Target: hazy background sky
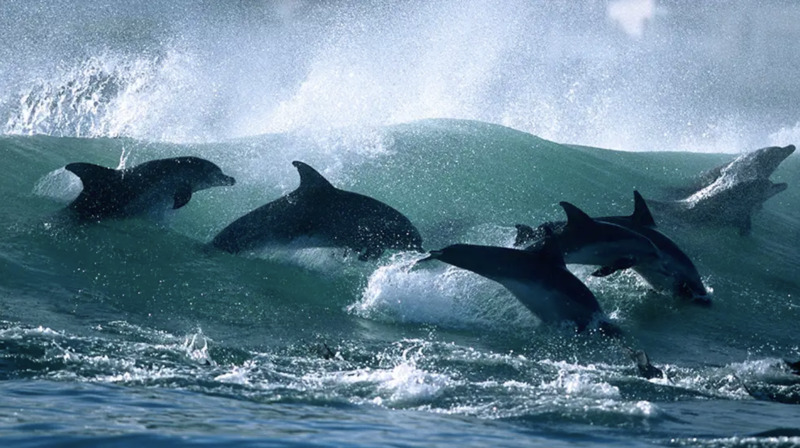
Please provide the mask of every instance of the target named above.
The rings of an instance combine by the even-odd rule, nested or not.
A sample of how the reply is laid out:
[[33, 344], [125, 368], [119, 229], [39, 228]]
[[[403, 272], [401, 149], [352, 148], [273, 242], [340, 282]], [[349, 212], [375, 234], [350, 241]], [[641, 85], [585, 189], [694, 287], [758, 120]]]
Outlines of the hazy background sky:
[[800, 135], [800, 80], [800, 2], [775, 0], [711, 1], [675, 0], [501, 1], [450, 0], [432, 1], [190, 1], [156, 2], [101, 1], [89, 2], [0, 0], [0, 120], [5, 132], [127, 136], [170, 141], [202, 141], [273, 132], [323, 130], [340, 127], [391, 124], [425, 118], [468, 118], [503, 124], [557, 141], [632, 150], [744, 151], [771, 144], [798, 143]]

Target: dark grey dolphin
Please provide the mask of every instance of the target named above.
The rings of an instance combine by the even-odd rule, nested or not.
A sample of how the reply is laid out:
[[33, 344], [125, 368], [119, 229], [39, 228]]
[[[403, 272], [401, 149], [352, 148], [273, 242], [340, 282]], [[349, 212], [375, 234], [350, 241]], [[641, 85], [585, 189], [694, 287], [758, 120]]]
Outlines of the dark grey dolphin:
[[667, 236], [655, 229], [655, 221], [645, 201], [638, 192], [634, 190], [634, 213], [629, 216], [615, 216], [596, 218], [600, 220], [617, 224], [637, 232], [648, 238], [659, 250], [659, 259], [644, 261], [632, 267], [651, 287], [658, 291], [699, 304], [709, 305], [710, 301], [707, 291], [694, 264], [688, 256]]
[[211, 242], [214, 247], [233, 253], [262, 249], [271, 245], [281, 245], [304, 240], [310, 245], [321, 247], [344, 247], [360, 252], [359, 259], [364, 260], [378, 258], [385, 249], [421, 250], [422, 239], [418, 231], [406, 217], [393, 208], [373, 198], [356, 193], [337, 189], [313, 168], [303, 162], [293, 161], [300, 175], [300, 185], [295, 191], [262, 206], [239, 218], [222, 230]]
[[[563, 252], [566, 263], [602, 266], [593, 275], [602, 276], [643, 263], [652, 262], [659, 258], [658, 249], [649, 239], [639, 233], [618, 224], [594, 219], [575, 206], [567, 202], [560, 203], [567, 216], [567, 221], [547, 223], [540, 226], [539, 234], [542, 238], [532, 244], [527, 250], [535, 248], [545, 240], [544, 232], [553, 234], [549, 237], [555, 239]], [[530, 236], [534, 236], [538, 233], [526, 226], [518, 225], [517, 242], [522, 242], [526, 233]]]
[[618, 328], [607, 321], [593, 293], [576, 277], [567, 269], [562, 255], [555, 241], [547, 239], [541, 246], [531, 250], [522, 250], [499, 247], [462, 244], [451, 245], [440, 250], [430, 252], [430, 256], [420, 261], [437, 260], [468, 270], [502, 284], [507, 289], [524, 305], [545, 323], [552, 324], [566, 321], [574, 323], [580, 332], [596, 321], [603, 332], [613, 335], [619, 332]]
[[235, 185], [235, 179], [222, 173], [221, 169], [212, 162], [196, 157], [176, 157], [149, 161], [128, 169], [117, 170], [88, 163], [70, 163], [64, 168], [79, 177], [83, 185], [82, 193], [67, 207], [82, 221], [96, 221], [109, 218], [124, 218], [147, 215], [161, 215], [169, 209], [179, 209], [189, 202], [194, 192], [213, 187]]
[[751, 217], [753, 212], [760, 209], [766, 200], [786, 189], [787, 183], [774, 183], [768, 179], [782, 161], [794, 152], [796, 146], [791, 145], [784, 147], [767, 147], [739, 156], [731, 162], [704, 173], [697, 184], [684, 192], [685, 198], [669, 201], [649, 201], [658, 212], [673, 216], [683, 221], [700, 224], [732, 225], [738, 229], [740, 234], [745, 235], [751, 231]]
[[[595, 220], [619, 225], [640, 234], [650, 240], [658, 250], [658, 257], [653, 259], [644, 259], [630, 267], [636, 272], [654, 289], [660, 292], [701, 304], [710, 304], [708, 293], [693, 262], [670, 238], [655, 229], [656, 223], [645, 201], [638, 191], [634, 191], [634, 213], [629, 216], [611, 216], [594, 218]], [[528, 226], [517, 224], [518, 231], [515, 245], [521, 245], [536, 238], [544, 233], [544, 229], [533, 229]], [[564, 222], [545, 223], [543, 226], [558, 227], [564, 227]]]
[[[536, 249], [522, 250], [499, 247], [459, 244], [449, 246], [439, 250], [430, 252], [430, 256], [417, 263], [438, 260], [475, 273], [501, 284], [540, 319], [547, 324], [556, 324], [567, 322], [575, 324], [579, 333], [595, 323], [602, 334], [611, 338], [620, 339], [624, 337], [622, 330], [607, 319], [593, 293], [567, 269], [557, 240], [548, 237]], [[631, 349], [623, 344], [623, 346], [636, 364], [640, 375], [648, 379], [663, 376], [663, 372], [652, 364], [644, 351]]]

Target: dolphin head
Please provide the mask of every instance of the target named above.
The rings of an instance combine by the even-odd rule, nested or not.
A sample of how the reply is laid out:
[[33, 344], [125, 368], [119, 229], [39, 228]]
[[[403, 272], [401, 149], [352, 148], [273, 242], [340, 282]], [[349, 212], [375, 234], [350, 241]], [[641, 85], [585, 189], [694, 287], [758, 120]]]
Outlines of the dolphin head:
[[743, 155], [738, 158], [726, 166], [722, 168], [721, 172], [725, 174], [734, 176], [735, 180], [740, 181], [746, 181], [756, 179], [767, 179], [787, 157], [795, 151], [795, 145], [790, 145], [783, 147], [775, 146], [762, 148]]
[[686, 280], [678, 284], [676, 290], [676, 294], [680, 299], [688, 301], [690, 303], [705, 306], [710, 306], [712, 302], [710, 294], [701, 281]]
[[207, 160], [196, 157], [180, 157], [174, 159], [175, 163], [179, 168], [179, 170], [189, 181], [192, 185], [193, 192], [213, 187], [222, 186], [230, 186], [235, 185], [236, 181], [233, 177], [225, 175], [217, 165]]
[[769, 177], [777, 168], [779, 164], [795, 151], [795, 145], [789, 145], [785, 147], [769, 147], [758, 150], [752, 154], [755, 156], [755, 164], [760, 174], [764, 177]]

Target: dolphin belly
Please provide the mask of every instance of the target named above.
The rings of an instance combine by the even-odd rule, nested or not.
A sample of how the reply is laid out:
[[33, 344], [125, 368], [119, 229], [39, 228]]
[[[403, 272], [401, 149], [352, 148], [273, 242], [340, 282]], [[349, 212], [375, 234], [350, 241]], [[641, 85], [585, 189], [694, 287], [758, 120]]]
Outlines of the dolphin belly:
[[566, 321], [574, 322], [580, 330], [586, 328], [593, 320], [596, 312], [601, 312], [599, 308], [595, 309], [589, 309], [577, 303], [569, 296], [560, 291], [532, 282], [526, 282], [513, 279], [498, 279], [498, 282], [508, 289], [519, 301], [545, 323], [560, 323]]

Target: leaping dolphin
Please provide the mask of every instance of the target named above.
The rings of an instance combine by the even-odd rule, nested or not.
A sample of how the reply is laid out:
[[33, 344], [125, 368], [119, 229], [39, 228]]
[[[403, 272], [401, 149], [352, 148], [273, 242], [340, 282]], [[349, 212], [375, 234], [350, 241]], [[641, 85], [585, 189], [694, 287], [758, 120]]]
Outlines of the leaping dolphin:
[[[596, 322], [599, 330], [603, 335], [621, 341], [625, 336], [620, 328], [608, 321], [593, 293], [567, 269], [558, 241], [549, 236], [536, 248], [527, 250], [463, 244], [456, 244], [431, 252], [429, 256], [416, 263], [438, 260], [475, 273], [501, 284], [540, 319], [547, 324], [570, 322], [575, 324], [580, 333]], [[636, 363], [639, 374], [647, 379], [665, 376], [663, 372], [652, 364], [644, 351], [632, 349], [623, 344], [631, 359]]]
[[[617, 271], [658, 259], [658, 249], [649, 239], [639, 233], [614, 223], [594, 219], [575, 206], [567, 202], [560, 203], [567, 216], [567, 221], [546, 223], [539, 227], [540, 232], [553, 233], [548, 238], [554, 238], [563, 252], [565, 262], [569, 264], [579, 264], [601, 266], [593, 275], [598, 276], [605, 276]], [[526, 226], [518, 225], [517, 242], [522, 244], [526, 238], [535, 237], [537, 232]], [[543, 238], [530, 245], [527, 250], [535, 248], [547, 238]]]
[[655, 229], [656, 223], [645, 201], [638, 191], [634, 191], [634, 213], [629, 216], [614, 216], [598, 218], [596, 219], [617, 224], [637, 232], [650, 239], [659, 251], [659, 257], [655, 260], [648, 260], [633, 266], [633, 270], [637, 273], [652, 287], [657, 291], [700, 304], [706, 305], [710, 304], [709, 294], [701, 279], [700, 275], [691, 259], [667, 236]]
[[271, 245], [284, 245], [295, 241], [318, 247], [344, 247], [360, 252], [359, 260], [367, 260], [379, 257], [385, 249], [422, 250], [422, 237], [408, 218], [390, 206], [370, 197], [336, 188], [312, 167], [302, 162], [294, 161], [300, 177], [300, 184], [297, 189], [286, 195], [262, 206], [239, 218], [222, 230], [210, 243], [215, 247], [234, 254], [245, 251], [259, 250]]
[[436, 251], [431, 251], [429, 257], [419, 261], [438, 260], [468, 270], [502, 284], [507, 289], [525, 306], [544, 322], [550, 324], [567, 321], [576, 324], [578, 331], [582, 331], [596, 321], [603, 332], [612, 335], [618, 334], [620, 330], [606, 319], [594, 294], [576, 277], [566, 267], [563, 256], [555, 241], [548, 239], [539, 247], [529, 250], [522, 250], [499, 247], [462, 244], [455, 244]]
[[784, 147], [766, 147], [738, 157], [731, 162], [711, 170], [701, 175], [698, 183], [684, 192], [685, 198], [669, 201], [649, 201], [657, 211], [676, 217], [681, 220], [701, 224], [710, 224], [731, 225], [738, 229], [741, 235], [748, 235], [751, 229], [751, 216], [753, 212], [760, 209], [766, 200], [786, 189], [787, 183], [773, 183], [769, 178], [782, 161], [794, 152], [796, 146], [791, 145]]
[[235, 179], [224, 174], [220, 168], [212, 162], [196, 157], [178, 157], [149, 161], [128, 169], [117, 170], [89, 163], [70, 163], [64, 168], [79, 177], [83, 185], [83, 189], [77, 198], [67, 206], [81, 221], [97, 221], [110, 218], [124, 218], [147, 215], [162, 215], [168, 210], [181, 208], [189, 202], [194, 192], [213, 187], [235, 185]]
[[[642, 235], [651, 241], [658, 250], [658, 257], [643, 259], [630, 267], [638, 274], [655, 290], [679, 298], [689, 300], [694, 303], [706, 305], [710, 304], [708, 293], [693, 262], [670, 238], [655, 229], [656, 223], [645, 201], [638, 191], [634, 191], [634, 212], [629, 216], [610, 216], [593, 218], [597, 221], [618, 225]], [[544, 223], [538, 230], [518, 223], [517, 227], [516, 246], [522, 245], [542, 235], [547, 227], [554, 228], [562, 227], [566, 224], [562, 222]]]

